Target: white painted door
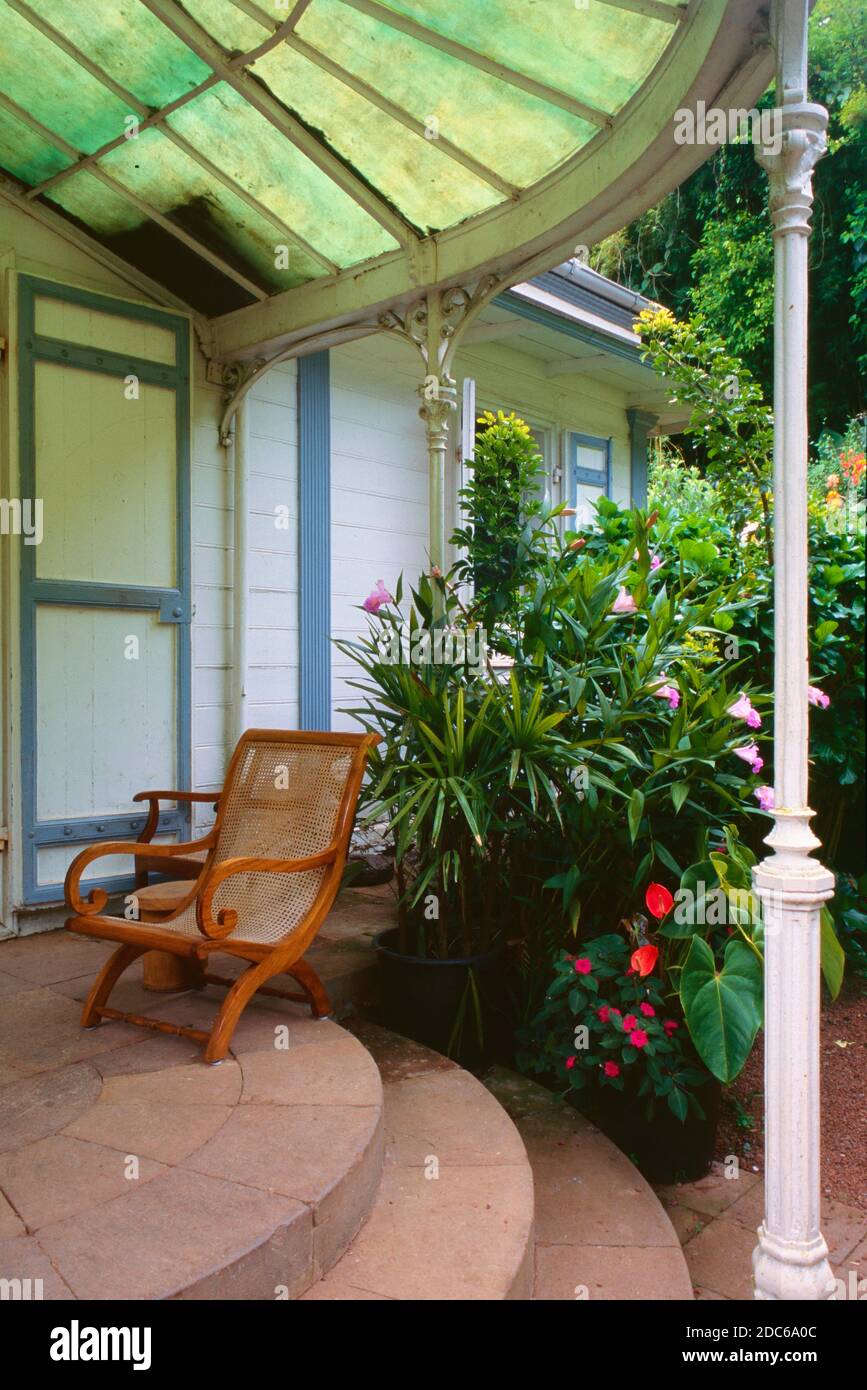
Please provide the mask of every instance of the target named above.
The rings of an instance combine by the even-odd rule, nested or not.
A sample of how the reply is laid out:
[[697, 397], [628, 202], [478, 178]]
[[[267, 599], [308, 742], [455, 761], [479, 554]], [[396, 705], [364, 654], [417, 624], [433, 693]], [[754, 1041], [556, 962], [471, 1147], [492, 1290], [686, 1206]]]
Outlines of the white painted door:
[[[135, 839], [143, 823], [143, 806], [132, 801], [136, 791], [189, 786], [188, 337], [184, 319], [23, 276], [20, 285], [22, 472], [25, 493], [41, 500], [42, 539], [23, 551], [22, 618], [24, 902], [59, 900], [67, 864], [82, 845], [101, 839]], [[93, 866], [92, 879], [114, 889], [127, 886], [130, 860], [106, 859]], [[160, 822], [160, 834], [176, 834], [183, 818], [172, 804]]]

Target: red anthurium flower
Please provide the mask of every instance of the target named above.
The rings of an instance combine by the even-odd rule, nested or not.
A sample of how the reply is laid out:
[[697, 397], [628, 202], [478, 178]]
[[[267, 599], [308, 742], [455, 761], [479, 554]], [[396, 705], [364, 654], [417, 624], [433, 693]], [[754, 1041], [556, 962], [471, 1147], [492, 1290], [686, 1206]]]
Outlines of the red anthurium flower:
[[646, 1017], [655, 1017], [655, 1010], [653, 1006], [646, 1002], [642, 1002], [640, 1005], [640, 1012]]
[[636, 1029], [630, 1035], [629, 1041], [634, 1046], [640, 1049], [647, 1045], [649, 1040], [648, 1035], [644, 1030]]
[[590, 974], [592, 967], [592, 961], [588, 958], [577, 958], [574, 963], [575, 972], [585, 975]]
[[623, 1018], [622, 1025], [624, 1031], [631, 1032], [637, 1026], [637, 1018], [632, 1013]]
[[604, 1063], [604, 1074], [609, 1077], [617, 1077], [620, 1073], [620, 1069], [617, 1063], [609, 1060]]
[[658, 947], [646, 945], [637, 949], [631, 956], [631, 965], [642, 977], [652, 973], [659, 955]]
[[650, 883], [646, 891], [645, 898], [646, 905], [651, 914], [658, 920], [664, 918], [674, 905], [673, 896], [665, 886], [657, 883]]

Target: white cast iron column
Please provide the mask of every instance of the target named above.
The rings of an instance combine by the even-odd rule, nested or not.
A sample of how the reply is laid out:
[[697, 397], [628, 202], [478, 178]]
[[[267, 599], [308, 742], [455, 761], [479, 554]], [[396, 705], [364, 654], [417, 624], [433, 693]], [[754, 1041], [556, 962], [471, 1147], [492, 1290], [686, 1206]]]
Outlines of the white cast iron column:
[[[457, 410], [457, 391], [452, 369], [457, 348], [466, 329], [503, 286], [493, 274], [482, 277], [473, 287], [463, 286], [429, 291], [424, 299], [413, 303], [402, 315], [392, 309], [379, 318], [379, 327], [398, 335], [417, 349], [424, 365], [425, 375], [418, 389], [421, 402], [419, 413], [424, 422], [429, 461], [429, 547], [431, 567], [444, 572], [448, 569], [446, 554], [446, 465], [450, 418]], [[439, 593], [435, 591], [435, 611], [441, 608]]]
[[806, 101], [806, 0], [778, 0], [773, 17], [777, 64], [777, 93], [782, 131], [781, 148], [757, 149], [757, 157], [768, 172], [775, 248], [774, 531], [775, 668], [774, 673], [775, 825], [766, 842], [774, 852], [754, 869], [754, 886], [764, 905], [765, 939], [765, 1214], [753, 1260], [756, 1299], [796, 1300], [833, 1298], [835, 1286], [820, 1225], [819, 1024], [820, 978], [820, 909], [833, 892], [834, 878], [810, 853], [819, 843], [809, 826], [808, 784], [807, 501], [807, 266], [813, 166], [825, 151], [826, 110]]

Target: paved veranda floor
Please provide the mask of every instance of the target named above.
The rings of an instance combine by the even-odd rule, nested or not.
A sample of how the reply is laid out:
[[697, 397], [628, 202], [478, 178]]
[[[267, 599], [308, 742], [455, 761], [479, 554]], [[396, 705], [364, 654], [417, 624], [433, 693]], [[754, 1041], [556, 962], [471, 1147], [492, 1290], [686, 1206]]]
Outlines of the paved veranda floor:
[[[736, 1179], [726, 1178], [722, 1166], [716, 1163], [710, 1175], [695, 1182], [655, 1188], [680, 1239], [697, 1299], [751, 1300], [751, 1253], [756, 1243], [756, 1232], [763, 1215], [764, 1194], [762, 1176], [742, 1169]], [[867, 1299], [867, 1215], [863, 1210], [825, 1199], [822, 1224], [835, 1276], [844, 1281], [847, 1300], [862, 1279], [865, 1283], [858, 1296]]]

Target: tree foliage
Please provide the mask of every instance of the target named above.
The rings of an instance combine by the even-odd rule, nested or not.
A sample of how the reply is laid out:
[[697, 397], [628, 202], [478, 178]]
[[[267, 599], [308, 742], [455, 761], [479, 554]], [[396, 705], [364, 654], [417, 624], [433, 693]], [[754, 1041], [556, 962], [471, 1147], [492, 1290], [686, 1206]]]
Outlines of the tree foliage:
[[[672, 309], [678, 318], [701, 317], [743, 361], [770, 398], [772, 383], [773, 256], [767, 201], [767, 180], [749, 143], [723, 145], [706, 163], [658, 205], [594, 250], [595, 268]], [[867, 10], [863, 0], [819, 0], [810, 22], [809, 98], [829, 109], [828, 154], [817, 166], [811, 247], [810, 402], [811, 438], [827, 429], [843, 431], [846, 421], [863, 409], [863, 379], [867, 361]], [[772, 88], [757, 105], [774, 106]]]

